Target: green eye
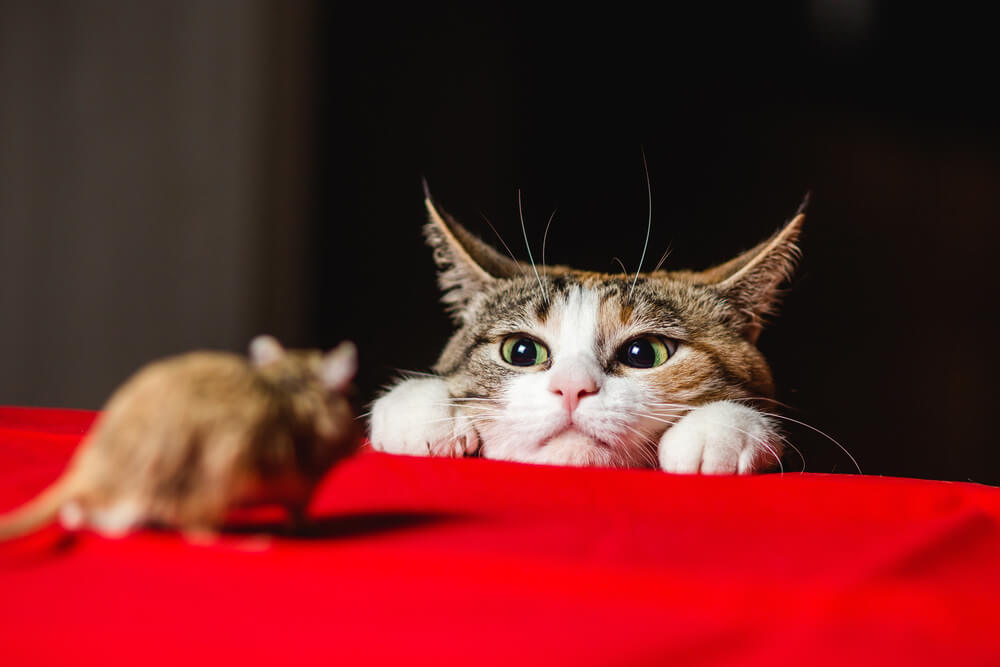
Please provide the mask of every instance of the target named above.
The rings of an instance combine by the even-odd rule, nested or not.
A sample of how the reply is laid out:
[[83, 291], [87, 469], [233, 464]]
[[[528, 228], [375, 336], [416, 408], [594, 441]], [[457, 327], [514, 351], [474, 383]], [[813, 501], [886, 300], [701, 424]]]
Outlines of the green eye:
[[507, 338], [501, 343], [501, 356], [504, 361], [512, 365], [522, 367], [528, 367], [542, 364], [546, 362], [549, 356], [547, 348], [542, 344], [530, 338], [518, 334]]
[[620, 348], [618, 357], [619, 361], [627, 366], [635, 368], [650, 368], [658, 366], [666, 362], [675, 353], [677, 346], [676, 341], [653, 335], [646, 335], [631, 340]]

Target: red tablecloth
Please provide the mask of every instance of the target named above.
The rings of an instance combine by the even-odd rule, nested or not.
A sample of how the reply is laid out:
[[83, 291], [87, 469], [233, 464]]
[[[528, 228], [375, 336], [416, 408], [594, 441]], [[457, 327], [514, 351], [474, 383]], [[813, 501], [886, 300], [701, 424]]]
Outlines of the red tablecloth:
[[[68, 541], [56, 527], [0, 547], [0, 665], [364, 664], [573, 665], [1000, 665], [1000, 490], [977, 485], [888, 478], [802, 474], [733, 478], [671, 476], [660, 472], [557, 468], [483, 461], [410, 458], [363, 452], [330, 473], [313, 505], [319, 533], [311, 538], [274, 538], [269, 542], [234, 533], [209, 546], [194, 546], [172, 533], [146, 532], [111, 541], [89, 533]], [[87, 412], [0, 408], [0, 511], [16, 505], [55, 478], [95, 415]]]

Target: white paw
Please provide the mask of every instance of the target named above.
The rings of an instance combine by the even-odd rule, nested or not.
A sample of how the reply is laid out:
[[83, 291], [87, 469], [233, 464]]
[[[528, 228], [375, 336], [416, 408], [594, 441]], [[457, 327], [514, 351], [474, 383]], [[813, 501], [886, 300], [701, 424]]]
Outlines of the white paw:
[[782, 445], [781, 438], [769, 419], [756, 410], [741, 404], [727, 401], [718, 401], [693, 409], [675, 425], [668, 429], [660, 439], [659, 458], [661, 468], [667, 472], [693, 474], [750, 474], [778, 466]]
[[446, 383], [442, 380], [434, 378], [404, 380], [385, 395], [375, 401], [372, 412], [370, 440], [376, 450], [397, 454], [451, 457], [458, 457], [474, 453], [479, 447], [478, 435], [467, 416], [457, 407], [453, 405]]

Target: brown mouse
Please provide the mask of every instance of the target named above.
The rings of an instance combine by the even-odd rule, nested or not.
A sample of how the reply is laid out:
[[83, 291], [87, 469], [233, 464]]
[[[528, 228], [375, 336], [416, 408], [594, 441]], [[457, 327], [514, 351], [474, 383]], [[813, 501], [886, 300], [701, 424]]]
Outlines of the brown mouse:
[[356, 346], [346, 341], [327, 354], [316, 351], [286, 351], [274, 338], [260, 335], [251, 342], [249, 359], [225, 352], [193, 352], [147, 364], [113, 393], [91, 430], [74, 455], [63, 475], [33, 500], [0, 519], [0, 539], [10, 539], [33, 531], [58, 517], [66, 529], [91, 528], [107, 536], [121, 536], [140, 526], [162, 526], [192, 533], [210, 532], [222, 526], [229, 511], [236, 507], [265, 504], [283, 505], [294, 520], [301, 520], [317, 483], [334, 463], [354, 452], [362, 438], [347, 395], [357, 366]]

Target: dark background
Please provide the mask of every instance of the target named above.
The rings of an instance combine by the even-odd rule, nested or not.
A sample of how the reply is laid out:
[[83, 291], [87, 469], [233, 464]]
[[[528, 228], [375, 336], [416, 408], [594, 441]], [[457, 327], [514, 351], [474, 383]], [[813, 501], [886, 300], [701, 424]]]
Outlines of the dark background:
[[[1000, 108], [994, 94], [997, 63], [986, 17], [901, 3], [814, 1], [724, 6], [582, 9], [479, 3], [450, 7], [307, 3], [81, 3], [46, 6], [0, 0], [0, 131], [0, 240], [5, 320], [0, 402], [93, 408], [136, 366], [155, 356], [196, 347], [239, 349], [257, 331], [271, 331], [295, 345], [328, 346], [347, 336], [361, 345], [361, 391], [367, 399], [399, 369], [424, 370], [433, 363], [451, 329], [437, 302], [431, 256], [421, 240], [423, 177], [443, 206], [485, 238], [494, 240], [484, 214], [521, 258], [526, 257], [517, 215], [516, 190], [522, 190], [529, 238], [537, 257], [547, 216], [556, 208], [547, 260], [612, 271], [614, 256], [635, 270], [648, 220], [644, 151], [652, 190], [653, 227], [647, 269], [671, 246], [667, 268], [701, 268], [724, 260], [776, 231], [811, 191], [801, 266], [780, 315], [760, 339], [791, 415], [827, 432], [853, 453], [865, 473], [1000, 483], [1000, 464], [992, 418], [998, 328], [993, 305], [1000, 198]], [[833, 443], [804, 428], [790, 430], [810, 472], [850, 472], [854, 465]], [[79, 196], [52, 198], [61, 183]]]

